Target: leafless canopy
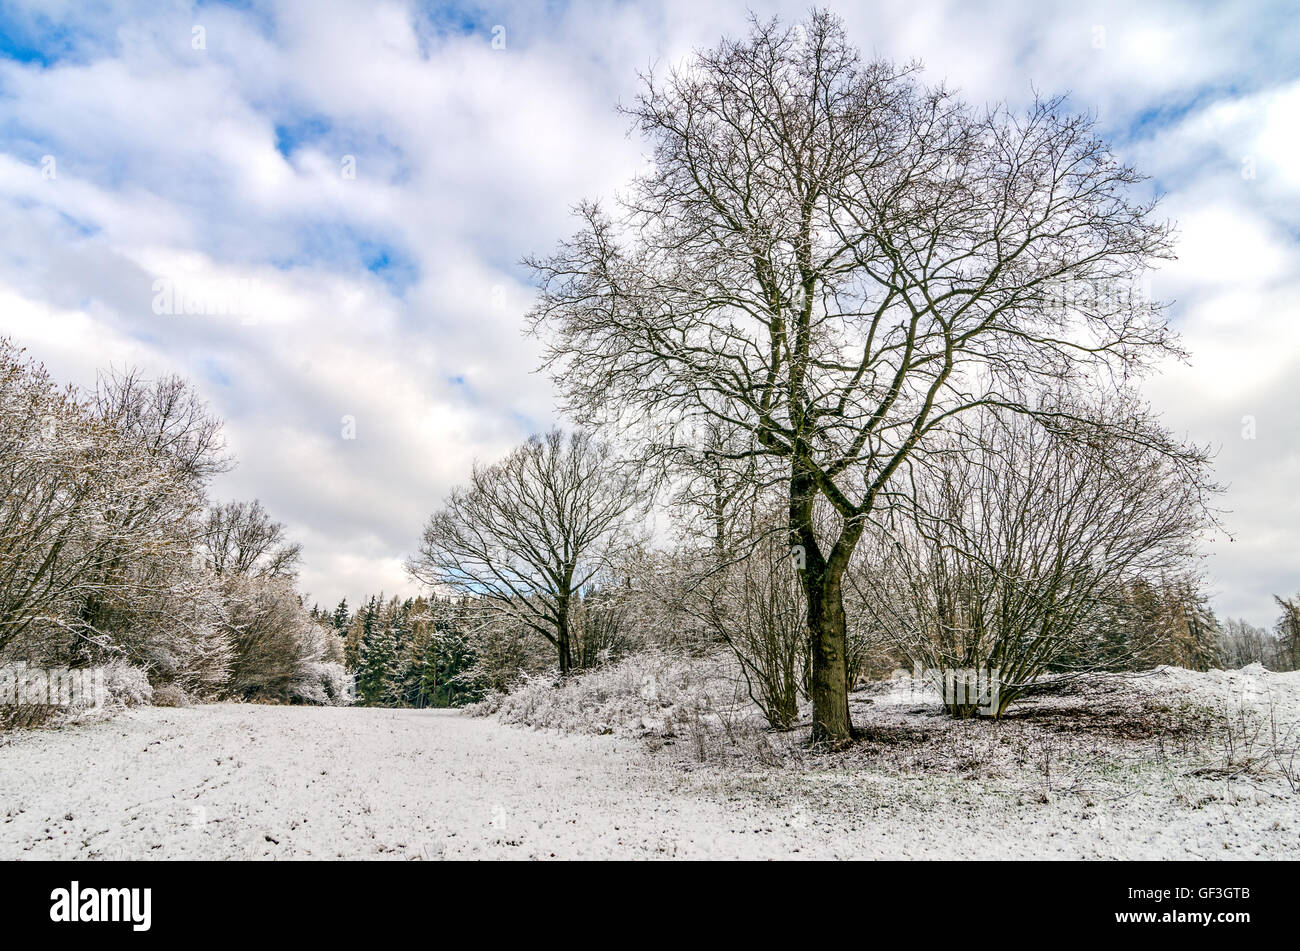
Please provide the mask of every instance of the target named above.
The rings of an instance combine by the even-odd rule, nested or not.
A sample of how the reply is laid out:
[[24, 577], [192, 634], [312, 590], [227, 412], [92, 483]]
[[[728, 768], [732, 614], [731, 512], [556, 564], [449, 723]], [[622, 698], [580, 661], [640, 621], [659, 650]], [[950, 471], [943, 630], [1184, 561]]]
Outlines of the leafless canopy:
[[288, 542], [285, 526], [271, 518], [257, 499], [250, 503], [235, 501], [209, 508], [203, 535], [204, 546], [209, 568], [218, 576], [238, 575], [290, 579], [295, 576], [301, 553], [301, 544]]

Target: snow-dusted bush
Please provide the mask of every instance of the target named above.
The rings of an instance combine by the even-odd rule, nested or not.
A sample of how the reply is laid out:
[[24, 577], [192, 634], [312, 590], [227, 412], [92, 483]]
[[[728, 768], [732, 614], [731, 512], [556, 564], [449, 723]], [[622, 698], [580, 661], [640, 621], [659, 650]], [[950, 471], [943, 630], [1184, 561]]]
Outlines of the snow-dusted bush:
[[108, 703], [122, 707], [148, 706], [153, 700], [153, 689], [145, 671], [120, 661], [113, 661], [105, 666], [104, 682]]
[[[1143, 642], [1179, 641], [1179, 661], [1204, 668], [1209, 658], [1195, 659], [1214, 629], [1207, 618], [1190, 618], [1196, 599], [1179, 595], [1175, 609], [1162, 612], [1174, 624], [1132, 625], [1133, 636], [1114, 637], [1124, 626], [1118, 615], [1141, 615], [1125, 607], [1129, 591], [1150, 589], [1147, 578], [1180, 578], [1194, 561], [1196, 541], [1208, 520], [1203, 460], [1170, 455], [1164, 430], [1134, 422], [1133, 436], [1117, 440], [1104, 422], [1082, 423], [1086, 413], [1137, 420], [1137, 409], [1126, 402], [1099, 408], [1051, 404], [1050, 409], [1077, 417], [1072, 426], [1053, 431], [1023, 417], [990, 412], [969, 421], [973, 443], [961, 452], [946, 452], [911, 478], [911, 500], [869, 525], [860, 554], [867, 570], [862, 607], [883, 640], [911, 663], [935, 671], [993, 669], [1000, 681], [995, 717], [1034, 688], [1036, 679], [1051, 670], [1082, 671], [1111, 668], [1142, 654]], [[977, 716], [983, 707], [961, 694], [945, 705], [957, 717]], [[1189, 638], [1170, 633], [1180, 624]]]
[[748, 694], [774, 729], [788, 729], [798, 720], [802, 681], [807, 665], [807, 623], [805, 602], [791, 558], [788, 542], [778, 519], [756, 517], [727, 563], [719, 569], [711, 556], [700, 569], [701, 580], [687, 602], [720, 641], [729, 645], [745, 679]]
[[0, 733], [11, 730], [26, 729], [34, 729], [45, 725], [51, 720], [57, 717], [59, 712], [57, 708], [46, 705], [16, 704], [7, 704], [0, 707]]
[[352, 702], [353, 690], [352, 676], [341, 663], [327, 661], [310, 664], [301, 677], [295, 680], [291, 687], [291, 699], [299, 703], [328, 706], [346, 706]]
[[231, 670], [230, 694], [240, 699], [288, 702], [294, 699], [304, 684], [311, 684], [316, 678], [315, 667], [325, 659], [333, 632], [311, 618], [290, 583], [284, 579], [236, 577], [227, 580], [225, 589], [229, 628], [235, 649]]
[[215, 699], [223, 696], [228, 685], [235, 649], [224, 598], [216, 579], [203, 570], [188, 565], [186, 570], [174, 572], [171, 583], [141, 605], [137, 632], [133, 639], [133, 654], [150, 672], [151, 681], [157, 686], [174, 684], [192, 699]]
[[157, 707], [182, 707], [190, 705], [191, 699], [181, 687], [175, 684], [165, 684], [153, 689], [152, 704]]
[[632, 655], [621, 661], [563, 678], [527, 675], [508, 692], [498, 692], [467, 708], [472, 715], [495, 715], [505, 722], [579, 733], [618, 733], [671, 735], [682, 731], [698, 718], [734, 704], [737, 673], [730, 662], [722, 658], [690, 658], [656, 651]]
[[749, 697], [744, 676], [733, 656], [722, 652], [700, 655], [654, 651], [635, 654], [603, 666], [563, 678], [534, 676], [524, 678], [507, 693], [493, 693], [481, 702], [466, 708], [471, 715], [497, 717], [503, 722], [575, 733], [614, 734], [642, 738], [653, 749], [680, 742], [691, 758], [702, 762], [718, 758], [773, 764], [779, 762], [763, 714]]

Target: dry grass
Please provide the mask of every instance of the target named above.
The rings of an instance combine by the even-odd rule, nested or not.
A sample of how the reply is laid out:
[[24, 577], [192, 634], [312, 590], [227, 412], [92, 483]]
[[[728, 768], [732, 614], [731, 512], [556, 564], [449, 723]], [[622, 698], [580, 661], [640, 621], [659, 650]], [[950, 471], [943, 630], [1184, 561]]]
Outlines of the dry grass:
[[59, 715], [59, 708], [43, 704], [2, 704], [0, 708], [0, 732], [22, 729], [33, 729], [47, 725]]

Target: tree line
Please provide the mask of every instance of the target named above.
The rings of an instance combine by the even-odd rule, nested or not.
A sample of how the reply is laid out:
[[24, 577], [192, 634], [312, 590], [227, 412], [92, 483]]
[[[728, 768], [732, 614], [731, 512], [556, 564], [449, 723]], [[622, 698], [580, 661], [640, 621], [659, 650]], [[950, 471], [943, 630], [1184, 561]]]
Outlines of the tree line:
[[108, 666], [118, 677], [142, 670], [158, 702], [229, 698], [280, 702], [345, 703], [348, 687], [340, 639], [332, 628], [311, 618], [294, 587], [301, 550], [257, 501], [216, 503], [208, 496], [212, 478], [235, 464], [225, 450], [221, 423], [188, 382], [174, 375], [150, 380], [136, 370], [102, 372], [92, 392], [57, 384], [43, 366], [8, 339], [0, 344], [0, 663], [19, 661], [42, 667]]

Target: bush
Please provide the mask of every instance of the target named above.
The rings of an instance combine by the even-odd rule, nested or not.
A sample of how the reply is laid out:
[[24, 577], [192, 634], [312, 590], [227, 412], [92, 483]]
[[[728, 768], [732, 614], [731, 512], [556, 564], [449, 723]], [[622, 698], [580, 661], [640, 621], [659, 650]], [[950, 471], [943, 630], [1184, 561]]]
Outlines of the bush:
[[798, 721], [800, 690], [807, 661], [807, 622], [804, 598], [785, 537], [776, 521], [756, 524], [742, 549], [747, 552], [721, 569], [707, 572], [692, 601], [699, 603], [699, 612], [718, 640], [726, 643], [732, 650], [745, 679], [748, 696], [761, 709], [769, 725], [778, 730], [790, 729]]
[[630, 656], [619, 662], [565, 677], [526, 675], [507, 692], [492, 693], [483, 701], [465, 708], [472, 716], [496, 715], [504, 722], [579, 733], [672, 734], [699, 715], [725, 705], [732, 695], [736, 674], [728, 667], [724, 674], [721, 665], [654, 651]]
[[105, 666], [105, 687], [108, 703], [121, 707], [134, 707], [151, 705], [153, 698], [153, 689], [144, 670], [119, 661], [114, 661]]
[[297, 703], [328, 706], [347, 706], [353, 702], [353, 688], [352, 677], [341, 663], [329, 662], [312, 663], [302, 677], [294, 682], [291, 688], [291, 699]]
[[653, 751], [683, 739], [691, 757], [700, 762], [720, 758], [773, 765], [780, 761], [770, 740], [764, 716], [747, 695], [746, 679], [734, 657], [721, 651], [692, 656], [650, 650], [595, 669], [564, 677], [526, 677], [508, 693], [496, 693], [465, 709], [473, 716], [496, 716], [503, 722], [574, 733], [632, 736], [643, 739]]
[[309, 616], [291, 585], [282, 579], [234, 577], [225, 581], [225, 594], [229, 628], [235, 651], [231, 666], [230, 694], [238, 699], [271, 702], [290, 702], [303, 691], [314, 693], [315, 671], [327, 652], [328, 640], [334, 633]]
[[167, 707], [171, 708], [189, 706], [190, 699], [183, 689], [174, 684], [166, 684], [153, 689], [152, 704], [157, 707]]
[[[1066, 433], [1046, 430], [1033, 421], [990, 413], [973, 423], [970, 447], [935, 459], [930, 468], [912, 473], [910, 499], [886, 512], [868, 528], [858, 555], [866, 570], [862, 606], [885, 646], [934, 673], [973, 669], [995, 672], [1001, 685], [994, 715], [999, 716], [1046, 672], [1082, 671], [1120, 666], [1139, 652], [1135, 641], [1151, 640], [1171, 624], [1149, 624], [1150, 636], [1116, 638], [1111, 608], [1124, 602], [1126, 589], [1148, 577], [1176, 577], [1192, 562], [1196, 537], [1206, 524], [1203, 481], [1192, 466], [1181, 466], [1158, 449], [1161, 432], [1140, 430], [1129, 442], [1107, 438], [1103, 423]], [[1151, 616], [1177, 617], [1186, 637], [1165, 638], [1165, 646], [1179, 648], [1179, 661], [1205, 668], [1198, 656], [1212, 628], [1191, 617], [1192, 598], [1180, 596], [1172, 609], [1161, 603]], [[945, 706], [957, 717], [977, 716], [983, 706], [959, 691]]]
[[0, 706], [0, 733], [11, 730], [36, 728], [44, 725], [60, 712], [57, 707], [41, 704], [5, 704]]
[[191, 698], [208, 700], [222, 697], [229, 680], [234, 654], [234, 638], [229, 628], [226, 608], [217, 580], [194, 568], [186, 574], [176, 573], [171, 587], [165, 588], [135, 607], [138, 618], [131, 640], [131, 657], [149, 669], [153, 684], [175, 684]]

